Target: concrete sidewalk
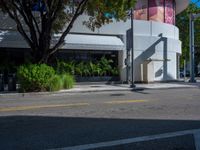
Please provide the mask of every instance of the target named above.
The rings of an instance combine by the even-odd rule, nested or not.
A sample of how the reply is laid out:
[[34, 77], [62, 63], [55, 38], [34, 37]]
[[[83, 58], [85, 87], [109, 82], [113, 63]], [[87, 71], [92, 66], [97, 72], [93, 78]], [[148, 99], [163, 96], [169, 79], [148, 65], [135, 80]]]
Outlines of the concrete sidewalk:
[[40, 92], [26, 93], [8, 92], [4, 92], [0, 93], [0, 97], [5, 96], [16, 96], [35, 95], [46, 95], [57, 94], [80, 93], [93, 92], [97, 92], [116, 91], [130, 91], [145, 90], [164, 89], [168, 89], [191, 88], [200, 88], [200, 82], [198, 79], [197, 83], [192, 83], [180, 81], [178, 82], [160, 83], [141, 84], [135, 84], [136, 86], [135, 88], [131, 88], [129, 84], [108, 84], [100, 82], [92, 83], [80, 83], [76, 85], [75, 86], [73, 89], [66, 90], [62, 90], [57, 92]]
[[102, 83], [84, 84], [79, 84], [75, 86], [75, 88], [68, 90], [62, 90], [59, 92], [90, 92], [107, 91], [128, 91], [141, 90], [150, 89], [148, 90], [157, 89], [166, 89], [183, 88], [200, 88], [200, 82], [195, 83], [181, 82], [172, 82], [168, 83], [159, 83], [141, 84], [135, 84], [136, 86], [135, 88], [131, 88], [129, 84], [108, 84]]

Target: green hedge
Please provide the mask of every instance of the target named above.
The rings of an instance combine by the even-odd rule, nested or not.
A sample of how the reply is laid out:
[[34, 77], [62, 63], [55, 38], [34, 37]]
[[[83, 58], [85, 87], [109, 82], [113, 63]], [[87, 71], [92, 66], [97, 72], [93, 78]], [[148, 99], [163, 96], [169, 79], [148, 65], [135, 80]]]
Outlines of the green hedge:
[[45, 91], [59, 91], [57, 90], [72, 88], [75, 82], [73, 76], [68, 74], [61, 74], [63, 75], [56, 74], [55, 70], [52, 67], [45, 64], [27, 64], [20, 66], [17, 70], [17, 77], [20, 84], [20, 91], [23, 92]]
[[19, 67], [17, 71], [17, 77], [19, 81], [21, 90], [26, 92], [27, 91], [47, 91], [49, 87], [50, 79], [55, 76], [55, 72], [53, 68], [45, 64], [27, 64]]

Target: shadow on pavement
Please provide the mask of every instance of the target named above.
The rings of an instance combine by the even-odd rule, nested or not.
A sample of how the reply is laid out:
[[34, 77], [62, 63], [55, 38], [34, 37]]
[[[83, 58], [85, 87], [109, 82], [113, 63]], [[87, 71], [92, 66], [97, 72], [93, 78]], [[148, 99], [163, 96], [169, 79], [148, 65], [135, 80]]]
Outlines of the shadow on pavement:
[[[23, 150], [27, 149], [29, 150], [33, 149], [37, 150], [44, 149], [65, 147], [85, 144], [103, 142], [122, 139], [131, 138], [150, 135], [194, 129], [200, 129], [200, 121], [174, 120], [159, 120], [137, 119], [122, 119], [88, 118], [55, 117], [41, 116], [7, 116], [5, 117], [0, 117], [0, 149], [5, 150]], [[177, 139], [159, 141], [154, 141], [144, 143], [140, 143], [132, 145], [125, 145], [124, 147], [106, 148], [104, 149], [121, 149], [119, 150], [127, 149], [131, 149], [135, 148], [138, 150], [145, 150], [145, 148], [149, 150], [153, 149], [166, 150], [191, 150], [195, 149], [194, 146], [193, 135]], [[152, 142], [155, 144], [150, 144]], [[176, 149], [173, 147], [176, 146]]]

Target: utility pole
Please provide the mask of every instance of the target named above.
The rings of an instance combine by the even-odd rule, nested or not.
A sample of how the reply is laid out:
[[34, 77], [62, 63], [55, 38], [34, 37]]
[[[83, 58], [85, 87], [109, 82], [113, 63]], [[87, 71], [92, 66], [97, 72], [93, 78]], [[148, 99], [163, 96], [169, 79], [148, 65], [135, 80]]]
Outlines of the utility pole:
[[136, 87], [134, 83], [134, 28], [133, 15], [133, 11], [134, 13], [133, 8], [131, 8], [131, 62], [132, 60], [131, 69], [132, 67], [131, 72], [132, 70], [131, 78], [132, 76], [131, 83], [131, 87], [134, 88]]
[[189, 32], [190, 36], [189, 34], [190, 40], [190, 78], [189, 82], [193, 83], [196, 82], [195, 77], [195, 52], [194, 37], [194, 24], [195, 18], [196, 20], [199, 16], [200, 18], [200, 14], [190, 14], [190, 18], [189, 16], [190, 20], [189, 24], [190, 34]]

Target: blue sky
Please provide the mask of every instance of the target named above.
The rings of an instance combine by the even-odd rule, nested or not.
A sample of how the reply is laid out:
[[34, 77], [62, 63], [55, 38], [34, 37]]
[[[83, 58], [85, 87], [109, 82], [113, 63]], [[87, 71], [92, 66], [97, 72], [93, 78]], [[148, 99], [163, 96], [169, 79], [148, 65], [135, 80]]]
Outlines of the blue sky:
[[196, 1], [200, 1], [198, 0], [191, 0], [191, 2], [196, 2], [197, 2], [198, 5], [200, 6], [200, 2], [199, 2]]

